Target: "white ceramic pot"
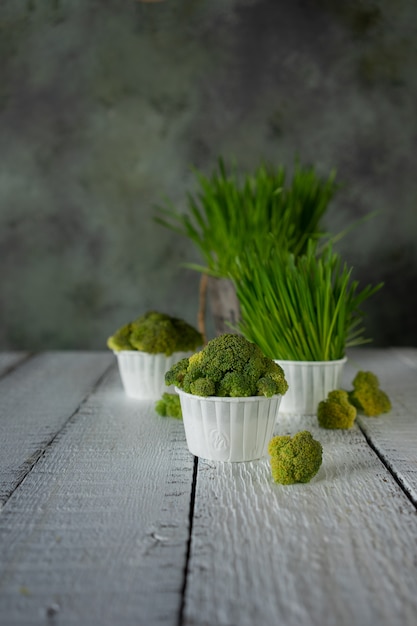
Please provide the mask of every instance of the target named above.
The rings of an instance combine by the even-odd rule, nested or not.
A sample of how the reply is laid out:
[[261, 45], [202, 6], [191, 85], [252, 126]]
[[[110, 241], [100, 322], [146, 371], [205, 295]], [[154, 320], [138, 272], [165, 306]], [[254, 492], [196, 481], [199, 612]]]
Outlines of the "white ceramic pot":
[[283, 369], [289, 386], [288, 390], [284, 396], [280, 408], [280, 414], [316, 415], [319, 402], [325, 399], [329, 392], [340, 387], [343, 371], [347, 358], [345, 357], [339, 360], [327, 361], [297, 361], [275, 360]]
[[192, 352], [176, 352], [167, 357], [163, 354], [150, 354], [145, 352], [124, 350], [125, 351], [114, 351], [118, 361], [119, 370], [125, 392], [129, 397], [141, 399], [160, 399], [164, 392], [173, 392], [174, 386], [167, 387], [165, 384], [165, 374], [171, 367], [174, 364], [183, 358], [191, 356]]
[[174, 388], [180, 397], [181, 406], [187, 443], [190, 452], [196, 456], [215, 461], [227, 461], [234, 462], [255, 460], [267, 456], [268, 443], [272, 438], [281, 400], [281, 395], [276, 395], [269, 398], [258, 396], [244, 398], [214, 397], [201, 397], [186, 393], [180, 389]]

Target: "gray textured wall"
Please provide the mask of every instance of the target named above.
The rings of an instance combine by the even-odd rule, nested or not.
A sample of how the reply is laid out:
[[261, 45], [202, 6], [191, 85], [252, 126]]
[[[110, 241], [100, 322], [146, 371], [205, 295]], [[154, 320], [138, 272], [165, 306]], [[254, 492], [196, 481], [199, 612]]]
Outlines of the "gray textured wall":
[[327, 226], [336, 231], [376, 208], [381, 214], [344, 240], [340, 248], [361, 282], [385, 280], [385, 288], [367, 305], [369, 331], [377, 345], [416, 344], [417, 202], [416, 148], [417, 144], [417, 6], [414, 0], [353, 1], [340, 3], [326, 0], [184, 0], [146, 3], [135, 0], [0, 0], [0, 235], [1, 241], [0, 348], [103, 348], [107, 337], [119, 325], [152, 307], [196, 321], [199, 275], [181, 268], [181, 262], [199, 258], [189, 245], [153, 222], [154, 206], [167, 195], [181, 205], [186, 191], [193, 188], [192, 165], [211, 172], [218, 155], [237, 158], [242, 169], [254, 168], [261, 159], [291, 167], [296, 154], [325, 174], [335, 167], [344, 186], [328, 213]]

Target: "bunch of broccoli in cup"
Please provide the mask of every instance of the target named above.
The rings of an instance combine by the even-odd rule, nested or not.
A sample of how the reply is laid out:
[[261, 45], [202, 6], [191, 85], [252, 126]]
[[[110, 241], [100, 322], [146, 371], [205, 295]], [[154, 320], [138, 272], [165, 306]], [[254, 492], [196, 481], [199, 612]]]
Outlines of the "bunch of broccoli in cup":
[[265, 356], [257, 345], [247, 340], [242, 335], [226, 333], [209, 341], [203, 349], [189, 357], [181, 360], [172, 366], [165, 376], [166, 385], [174, 385], [187, 393], [200, 396], [235, 397], [265, 396], [270, 397], [276, 394], [285, 394], [288, 388], [283, 369], [271, 359]]
[[192, 326], [183, 320], [157, 311], [150, 311], [119, 328], [107, 341], [107, 346], [114, 351], [131, 350], [143, 351], [152, 354], [163, 354], [169, 356], [176, 352], [185, 352], [194, 351], [203, 344], [202, 334]]

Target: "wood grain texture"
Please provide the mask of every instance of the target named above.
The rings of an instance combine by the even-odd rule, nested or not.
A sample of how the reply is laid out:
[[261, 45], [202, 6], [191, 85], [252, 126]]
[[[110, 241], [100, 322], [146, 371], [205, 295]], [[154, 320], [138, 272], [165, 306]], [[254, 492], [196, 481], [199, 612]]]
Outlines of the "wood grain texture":
[[180, 607], [189, 532], [189, 512], [194, 459], [186, 449], [182, 422], [157, 416], [151, 404], [127, 398], [122, 390], [118, 371], [113, 367], [95, 391], [69, 420], [4, 507], [0, 517], [0, 623], [25, 626], [54, 623], [62, 625], [105, 626], [177, 624]]
[[[417, 519], [415, 507], [369, 445], [357, 424], [350, 431], [329, 431], [318, 427], [316, 417], [280, 417], [276, 434], [293, 434], [306, 428], [322, 442], [324, 454], [321, 470], [309, 484], [283, 486], [273, 483], [268, 460], [241, 464], [216, 464], [199, 459], [191, 550], [184, 611], [186, 626], [250, 626], [254, 624], [294, 626], [415, 626], [417, 614]], [[382, 358], [375, 362], [375, 354], [369, 353], [351, 364], [353, 372], [357, 364], [363, 370], [368, 363], [371, 370], [381, 374], [381, 382], [394, 397], [394, 409], [390, 419], [400, 419], [402, 406], [408, 405], [409, 378], [404, 377], [404, 362], [391, 369], [390, 384], [385, 384], [386, 369]], [[386, 421], [387, 438], [393, 422]]]
[[[186, 447], [182, 422], [155, 415], [153, 404], [125, 397], [113, 355], [105, 353], [45, 353], [22, 363], [0, 381], [0, 481], [9, 487], [0, 516], [0, 624], [6, 626], [36, 626], [52, 624], [63, 626], [257, 626], [415, 626], [417, 613], [417, 514], [413, 502], [415, 485], [416, 349], [384, 350], [361, 349], [351, 353], [343, 384], [347, 389], [358, 368], [374, 371], [393, 402], [393, 411], [378, 418], [361, 417], [350, 431], [329, 431], [319, 428], [315, 417], [280, 417], [276, 434], [292, 434], [306, 428], [323, 443], [323, 464], [317, 476], [307, 485], [274, 485], [267, 460], [249, 463], [212, 463], [199, 459], [194, 503], [193, 484], [194, 459]], [[190, 534], [190, 511], [193, 515], [190, 557], [187, 563]]]
[[0, 352], [0, 377], [5, 375], [28, 357], [28, 352], [18, 351], [13, 351], [11, 352]]
[[387, 350], [363, 349], [352, 351], [345, 374], [346, 389], [351, 388], [351, 383], [355, 374], [358, 369], [373, 371], [379, 378], [381, 388], [387, 392], [392, 402], [392, 409], [389, 413], [374, 417], [358, 416], [357, 421], [370, 443], [393, 473], [413, 501], [417, 506], [417, 349], [411, 348], [394, 348]]
[[0, 380], [0, 504], [6, 500], [43, 452], [55, 435], [79, 406], [103, 373], [114, 361], [113, 354], [104, 352], [59, 352], [44, 353], [28, 360]]

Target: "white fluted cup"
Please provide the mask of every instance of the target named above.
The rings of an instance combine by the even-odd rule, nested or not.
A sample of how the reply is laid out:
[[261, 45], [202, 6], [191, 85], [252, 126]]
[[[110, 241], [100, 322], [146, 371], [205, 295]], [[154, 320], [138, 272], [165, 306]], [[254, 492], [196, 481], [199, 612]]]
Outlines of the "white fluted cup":
[[272, 437], [281, 401], [281, 395], [275, 395], [269, 398], [262, 396], [232, 398], [226, 397], [204, 397], [188, 394], [175, 386], [175, 391], [179, 394], [187, 445], [192, 454], [209, 460], [234, 462], [255, 460], [267, 456], [267, 450], [269, 442]]
[[164, 392], [173, 392], [174, 386], [165, 386], [165, 373], [176, 363], [183, 358], [191, 356], [192, 352], [176, 352], [169, 356], [162, 354], [150, 354], [142, 351], [128, 350], [113, 351], [117, 358], [120, 375], [125, 392], [130, 397], [140, 399], [159, 399]]
[[345, 357], [339, 360], [323, 361], [300, 361], [274, 360], [283, 368], [289, 387], [283, 398], [280, 408], [280, 414], [316, 415], [319, 402], [325, 399], [330, 391], [340, 388], [344, 368], [347, 358]]

